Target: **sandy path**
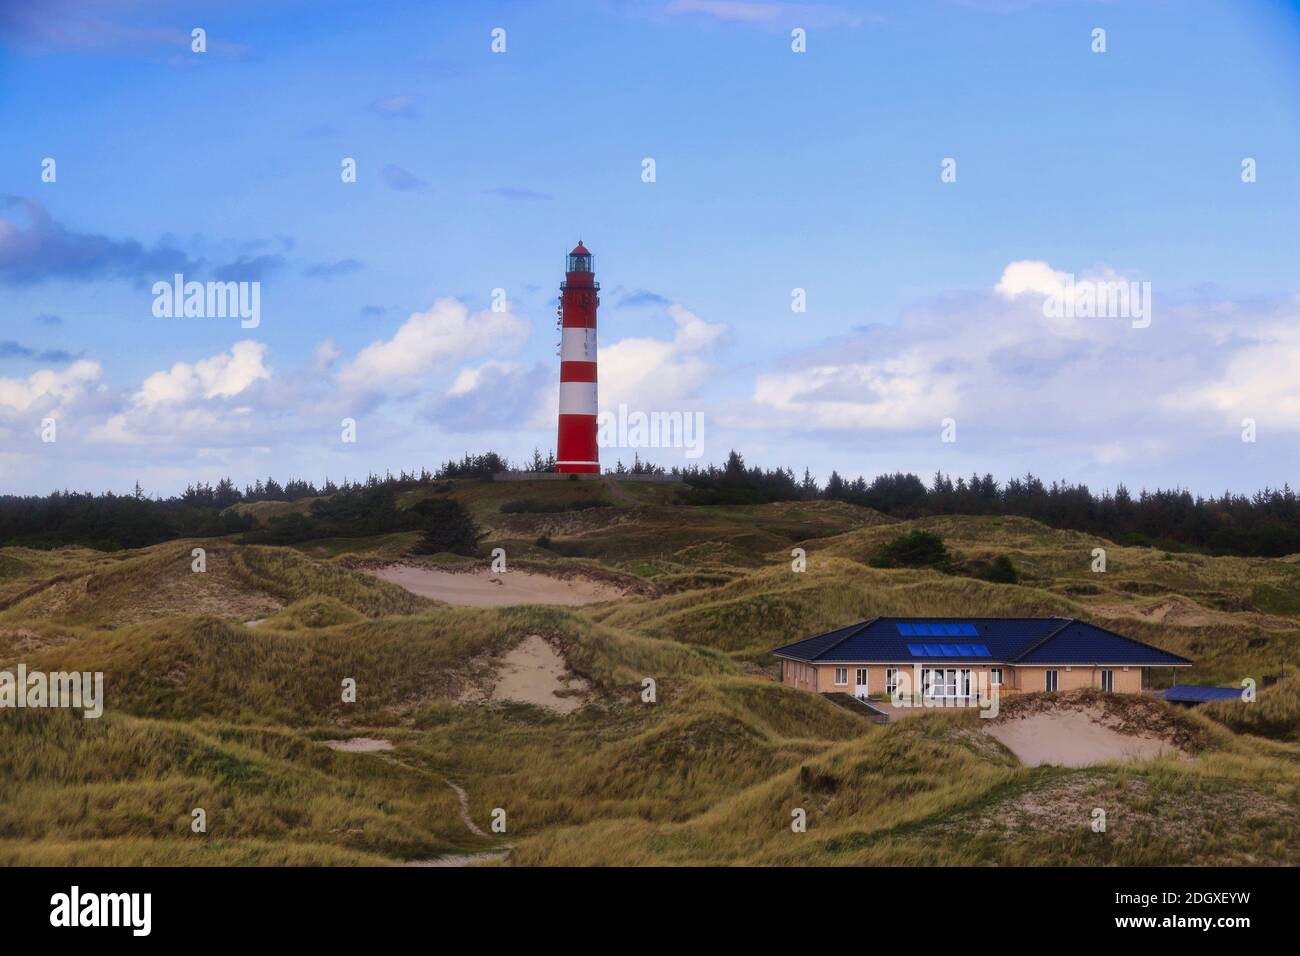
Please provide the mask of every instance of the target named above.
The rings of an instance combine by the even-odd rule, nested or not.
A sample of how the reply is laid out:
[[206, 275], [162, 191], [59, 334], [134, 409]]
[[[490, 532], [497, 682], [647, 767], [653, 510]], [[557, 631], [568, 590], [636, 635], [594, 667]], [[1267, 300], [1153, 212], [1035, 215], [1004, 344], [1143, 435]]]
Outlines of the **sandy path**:
[[455, 605], [485, 607], [497, 607], [521, 604], [543, 604], [575, 606], [611, 600], [622, 596], [622, 590], [614, 585], [583, 579], [561, 579], [522, 570], [494, 573], [487, 569], [467, 572], [456, 572], [410, 565], [392, 565], [368, 571], [415, 594]]
[[332, 740], [324, 741], [325, 745], [336, 751], [358, 753], [373, 753], [392, 750], [394, 745], [386, 739], [359, 737], [346, 740]]
[[1177, 748], [1158, 738], [1123, 734], [1094, 720], [1089, 712], [1080, 709], [1036, 713], [1026, 717], [992, 722], [985, 731], [1006, 746], [1027, 766], [1053, 765], [1067, 767], [1081, 767], [1116, 760], [1150, 760], [1162, 755], [1181, 753]]
[[489, 837], [487, 833], [477, 826], [470, 816], [468, 794], [463, 788], [449, 780], [444, 780], [447, 784], [457, 795], [459, 806], [459, 810], [462, 821], [469, 830], [476, 835], [483, 837]]
[[[390, 755], [386, 752], [394, 749], [390, 741], [378, 738], [352, 738], [346, 741], [325, 741], [325, 745], [340, 751], [374, 754], [396, 765], [428, 777], [436, 776], [423, 768], [409, 764]], [[409, 861], [403, 865], [414, 867], [464, 867], [480, 863], [505, 861], [513, 848], [511, 844], [501, 844], [502, 849], [465, 854], [454, 854], [423, 860]], [[468, 794], [464, 789], [449, 779], [439, 778], [457, 794], [460, 818], [467, 829], [477, 837], [492, 838], [474, 822], [470, 814]]]

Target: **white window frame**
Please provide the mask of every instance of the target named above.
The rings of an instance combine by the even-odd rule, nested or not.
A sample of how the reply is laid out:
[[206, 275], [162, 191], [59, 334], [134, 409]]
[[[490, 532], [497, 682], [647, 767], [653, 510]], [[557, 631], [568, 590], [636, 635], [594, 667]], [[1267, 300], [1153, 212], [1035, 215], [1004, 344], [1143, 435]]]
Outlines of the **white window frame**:
[[1059, 688], [1059, 671], [1056, 669], [1048, 669], [1044, 671], [1045, 677], [1045, 692], [1057, 692]]
[[952, 668], [922, 668], [922, 685], [924, 689], [925, 696], [931, 698], [956, 698], [961, 684], [962, 669]]
[[1101, 672], [1101, 687], [1103, 691], [1114, 692], [1114, 671], [1110, 669], [1103, 669]]
[[990, 668], [990, 685], [995, 686], [1001, 686], [1003, 682], [1003, 668]]
[[886, 668], [885, 690], [886, 696], [891, 698], [897, 694], [898, 686], [898, 678], [899, 668]]
[[848, 682], [848, 667], [835, 667], [834, 682], [836, 686], [847, 686]]

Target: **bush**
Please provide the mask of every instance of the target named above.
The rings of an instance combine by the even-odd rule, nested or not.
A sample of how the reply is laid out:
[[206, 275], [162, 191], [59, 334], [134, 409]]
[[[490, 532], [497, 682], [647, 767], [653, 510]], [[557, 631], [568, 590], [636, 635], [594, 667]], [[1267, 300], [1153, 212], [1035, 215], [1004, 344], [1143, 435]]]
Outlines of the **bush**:
[[873, 567], [886, 568], [909, 567], [926, 567], [947, 571], [951, 566], [951, 557], [942, 538], [932, 533], [920, 530], [914, 530], [908, 534], [897, 537], [883, 546], [868, 562]]
[[423, 519], [425, 532], [421, 540], [412, 551], [418, 554], [430, 554], [444, 552], [473, 556], [483, 535], [473, 521], [468, 511], [457, 501], [450, 499], [425, 499], [410, 509]]
[[551, 540], [548, 535], [543, 535], [536, 538], [535, 545], [540, 548], [547, 549], [551, 548]]
[[999, 554], [992, 563], [980, 576], [984, 580], [994, 583], [1007, 584], [1015, 584], [1019, 582], [1020, 576], [1017, 568], [1008, 556]]

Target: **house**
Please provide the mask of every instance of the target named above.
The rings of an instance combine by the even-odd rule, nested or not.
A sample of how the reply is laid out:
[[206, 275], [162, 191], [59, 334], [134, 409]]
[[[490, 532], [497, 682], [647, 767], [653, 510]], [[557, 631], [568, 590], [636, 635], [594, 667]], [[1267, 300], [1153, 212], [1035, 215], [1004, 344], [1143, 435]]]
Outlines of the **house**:
[[780, 661], [782, 682], [789, 686], [824, 693], [850, 693], [857, 697], [922, 694], [927, 701], [961, 703], [998, 686], [998, 694], [1067, 690], [1088, 687], [1132, 694], [1150, 688], [1152, 668], [1191, 667], [1190, 660], [1087, 622], [1068, 618], [920, 618], [878, 617], [779, 647], [772, 652]]

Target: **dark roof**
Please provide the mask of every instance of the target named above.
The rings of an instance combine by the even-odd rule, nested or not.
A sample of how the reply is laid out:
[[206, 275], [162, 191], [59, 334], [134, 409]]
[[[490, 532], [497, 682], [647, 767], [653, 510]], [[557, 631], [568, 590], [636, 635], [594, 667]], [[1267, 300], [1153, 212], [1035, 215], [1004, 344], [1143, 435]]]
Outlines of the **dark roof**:
[[1224, 700], [1241, 700], [1242, 689], [1234, 687], [1211, 687], [1188, 685], [1177, 685], [1166, 690], [1159, 692], [1158, 695], [1167, 701], [1186, 703], [1199, 703]]
[[806, 662], [985, 661], [1020, 664], [1049, 664], [1190, 665], [1190, 660], [1086, 622], [1067, 618], [907, 618], [879, 617], [779, 647], [772, 653]]

